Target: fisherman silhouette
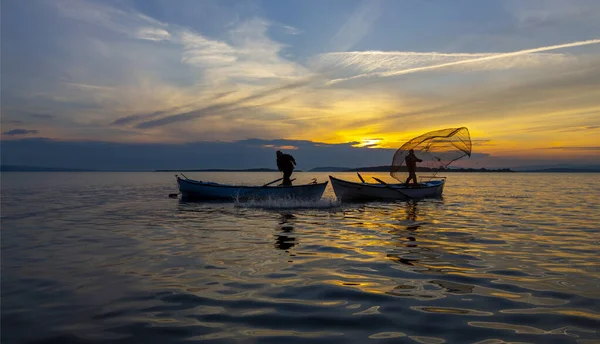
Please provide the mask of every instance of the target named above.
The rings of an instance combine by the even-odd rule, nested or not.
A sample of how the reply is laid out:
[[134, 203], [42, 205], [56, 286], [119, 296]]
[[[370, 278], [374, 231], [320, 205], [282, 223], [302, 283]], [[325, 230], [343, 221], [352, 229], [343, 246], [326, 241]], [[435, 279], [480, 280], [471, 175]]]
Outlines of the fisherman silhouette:
[[405, 183], [406, 183], [407, 187], [411, 179], [413, 180], [415, 185], [418, 185], [418, 183], [416, 175], [416, 163], [418, 162], [422, 162], [422, 160], [416, 157], [413, 149], [410, 149], [409, 153], [405, 158], [406, 163], [409, 175]]
[[292, 184], [290, 178], [295, 167], [296, 163], [294, 157], [288, 154], [285, 154], [278, 150], [276, 153], [277, 158], [276, 162], [279, 170], [283, 172], [283, 186], [291, 186]]

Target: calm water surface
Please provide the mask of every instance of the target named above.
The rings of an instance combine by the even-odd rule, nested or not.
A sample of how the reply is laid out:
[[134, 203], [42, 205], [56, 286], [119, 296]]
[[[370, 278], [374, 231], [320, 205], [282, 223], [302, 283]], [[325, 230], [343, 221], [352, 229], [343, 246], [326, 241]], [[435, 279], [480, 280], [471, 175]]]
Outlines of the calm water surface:
[[[177, 191], [173, 173], [2, 173], [1, 226], [1, 343], [167, 343], [204, 341], [230, 343], [504, 343], [600, 343], [600, 174], [450, 173], [443, 198], [416, 202], [340, 204], [323, 201], [308, 209], [253, 207], [223, 203], [186, 203], [166, 196]], [[265, 183], [280, 176], [275, 173], [185, 173], [191, 178], [224, 182]], [[296, 183], [327, 178], [327, 173], [295, 173]], [[354, 173], [334, 173], [341, 178], [359, 180]], [[382, 173], [372, 174], [389, 181], [389, 175]], [[324, 197], [334, 197], [330, 185]]]

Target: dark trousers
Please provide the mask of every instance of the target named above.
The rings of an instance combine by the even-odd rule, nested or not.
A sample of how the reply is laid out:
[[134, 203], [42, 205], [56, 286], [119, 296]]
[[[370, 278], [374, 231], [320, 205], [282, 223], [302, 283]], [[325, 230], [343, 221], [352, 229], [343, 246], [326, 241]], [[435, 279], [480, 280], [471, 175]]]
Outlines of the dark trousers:
[[416, 185], [418, 183], [415, 171], [414, 170], [412, 171], [409, 170], [409, 176], [406, 181], [406, 184], [409, 184], [409, 181], [412, 179]]
[[290, 179], [291, 175], [292, 175], [293, 169], [284, 169], [283, 172], [283, 182], [282, 184], [286, 186], [292, 185], [292, 183]]

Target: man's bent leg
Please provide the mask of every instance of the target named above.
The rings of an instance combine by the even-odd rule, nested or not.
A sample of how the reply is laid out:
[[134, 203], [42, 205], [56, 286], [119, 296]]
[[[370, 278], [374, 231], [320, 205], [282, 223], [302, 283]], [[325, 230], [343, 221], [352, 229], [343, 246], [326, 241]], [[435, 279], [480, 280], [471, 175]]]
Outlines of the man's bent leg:
[[[415, 184], [419, 183], [417, 182], [416, 173], [414, 172], [409, 172], [409, 176], [408, 180], [412, 180], [414, 184]], [[408, 185], [408, 182], [407, 183]]]
[[284, 170], [283, 173], [284, 174], [283, 185], [288, 186], [292, 185], [292, 183], [290, 179], [291, 173], [292, 175], [292, 170]]

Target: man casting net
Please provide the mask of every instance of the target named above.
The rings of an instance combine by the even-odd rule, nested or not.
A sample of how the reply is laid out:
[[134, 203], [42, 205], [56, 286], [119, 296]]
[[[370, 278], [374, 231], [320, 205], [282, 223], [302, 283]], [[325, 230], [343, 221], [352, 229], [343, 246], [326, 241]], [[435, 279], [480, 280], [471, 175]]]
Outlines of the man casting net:
[[428, 176], [433, 177], [440, 171], [444, 170], [455, 161], [466, 156], [471, 156], [471, 143], [469, 131], [465, 126], [458, 128], [450, 128], [428, 132], [412, 139], [407, 142], [398, 149], [394, 155], [390, 175], [402, 183], [408, 183], [409, 179], [413, 179], [415, 183], [417, 182], [415, 172], [426, 172]]

